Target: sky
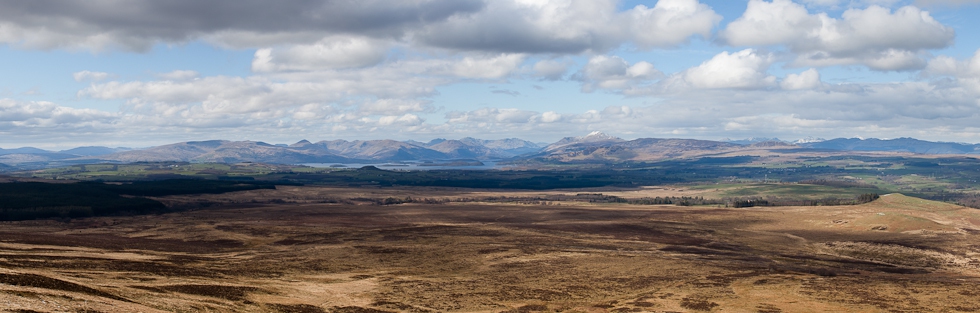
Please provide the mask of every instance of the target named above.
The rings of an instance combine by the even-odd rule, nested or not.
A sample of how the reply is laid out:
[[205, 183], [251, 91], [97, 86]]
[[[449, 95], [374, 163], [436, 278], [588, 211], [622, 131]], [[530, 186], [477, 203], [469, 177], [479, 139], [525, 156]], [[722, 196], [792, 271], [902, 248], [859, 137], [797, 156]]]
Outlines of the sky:
[[980, 0], [399, 0], [211, 0], [0, 0], [0, 149], [27, 146], [58, 149], [92, 145], [142, 147], [185, 141], [219, 139], [291, 143], [301, 140], [429, 139], [474, 137], [483, 139], [520, 138], [543, 143], [598, 131], [624, 138], [687, 138], [717, 140], [762, 137], [789, 140], [808, 138], [915, 138], [937, 141], [980, 143], [980, 18]]

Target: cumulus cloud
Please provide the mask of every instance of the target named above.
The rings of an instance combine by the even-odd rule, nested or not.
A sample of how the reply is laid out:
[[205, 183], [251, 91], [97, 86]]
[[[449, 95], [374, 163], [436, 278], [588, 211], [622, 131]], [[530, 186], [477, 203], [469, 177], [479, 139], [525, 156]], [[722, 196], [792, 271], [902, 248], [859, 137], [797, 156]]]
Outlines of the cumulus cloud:
[[813, 89], [819, 87], [822, 83], [818, 70], [811, 68], [799, 74], [788, 74], [779, 85], [786, 90], [796, 90]]
[[82, 71], [73, 73], [73, 77], [75, 81], [81, 82], [88, 81], [95, 81], [95, 82], [104, 80], [110, 77], [110, 73], [100, 72], [94, 72], [85, 70], [87, 71]]
[[[956, 84], [954, 86], [965, 88], [976, 95], [980, 95], [980, 50], [977, 50], [972, 58], [965, 60], [958, 60], [954, 58], [946, 56], [939, 56], [930, 61], [928, 65], [921, 75], [928, 77], [949, 77], [955, 80]], [[976, 102], [980, 106], [980, 99]]]
[[256, 72], [297, 71], [307, 71], [331, 69], [356, 68], [376, 65], [383, 61], [389, 48], [388, 44], [384, 42], [365, 37], [336, 36], [323, 39], [314, 44], [308, 45], [296, 45], [280, 48], [267, 48], [256, 50], [251, 69]]
[[[323, 104], [337, 103], [342, 104], [352, 100], [361, 102], [365, 99], [406, 99], [405, 101], [433, 95], [437, 86], [447, 84], [459, 79], [454, 71], [459, 69], [458, 60], [417, 60], [395, 62], [381, 66], [354, 71], [336, 70], [305, 72], [288, 72], [244, 77], [210, 76], [189, 80], [113, 81], [94, 84], [78, 92], [78, 97], [109, 100], [125, 100], [133, 109], [156, 107], [164, 112], [188, 106], [196, 106], [203, 112], [218, 114], [248, 114], [296, 107], [312, 103]], [[495, 76], [512, 69], [512, 64], [503, 71], [484, 68], [485, 72], [478, 72], [476, 68], [469, 75]], [[494, 63], [491, 57], [491, 61], [483, 62], [475, 61], [470, 64]]]
[[192, 70], [177, 70], [169, 72], [157, 74], [156, 76], [164, 80], [181, 81], [194, 79], [199, 77], [201, 75], [197, 72]]
[[630, 33], [637, 44], [642, 47], [671, 47], [684, 42], [693, 35], [699, 35], [704, 38], [709, 38], [713, 27], [721, 21], [722, 17], [714, 12], [710, 7], [695, 0], [661, 0], [651, 9], [643, 5], [639, 5], [625, 13], [629, 18], [625, 20], [629, 23]]
[[376, 99], [378, 100], [369, 101], [358, 104], [357, 109], [359, 112], [372, 115], [381, 115], [402, 114], [424, 112], [431, 112], [433, 109], [428, 101], [400, 99]]
[[479, 78], [490, 79], [501, 78], [506, 76], [518, 68], [525, 58], [524, 54], [507, 54], [505, 53], [494, 56], [484, 57], [466, 57], [452, 65], [451, 73], [457, 76], [467, 78]]
[[[596, 130], [641, 136], [727, 137], [789, 135], [832, 137], [847, 134], [902, 136], [951, 136], [949, 140], [980, 141], [975, 123], [980, 114], [980, 56], [964, 60], [941, 56], [926, 62], [929, 50], [949, 47], [954, 32], [914, 6], [891, 9], [889, 1], [812, 0], [800, 2], [751, 0], [745, 13], [719, 34], [719, 42], [753, 48], [718, 53], [692, 67], [667, 75], [657, 68], [665, 63], [664, 59], [627, 60], [608, 52], [677, 47], [695, 36], [709, 37], [722, 17], [697, 0], [661, 0], [650, 6], [621, 7], [616, 0], [510, 0], [304, 1], [288, 3], [205, 1], [132, 1], [124, 8], [98, 1], [64, 1], [62, 6], [31, 6], [21, 2], [0, 0], [0, 42], [21, 48], [143, 51], [160, 43], [181, 43], [199, 39], [222, 47], [256, 48], [251, 65], [252, 77], [207, 76], [184, 70], [158, 74], [148, 80], [114, 81], [109, 73], [82, 71], [72, 77], [88, 86], [76, 94], [81, 98], [125, 103], [118, 112], [69, 108], [48, 102], [0, 100], [0, 133], [9, 134], [15, 129], [46, 129], [49, 136], [63, 130], [96, 129], [140, 137], [181, 134], [232, 139], [293, 138], [299, 134], [320, 134], [324, 137], [389, 138], [436, 134], [447, 137], [493, 135], [543, 140]], [[571, 82], [548, 82], [549, 91], [579, 83], [582, 90], [653, 96], [623, 100], [631, 104], [579, 109], [487, 108], [468, 110], [434, 108], [440, 88], [462, 82], [511, 82], [522, 79]], [[898, 83], [822, 83], [819, 67], [855, 64], [878, 70], [923, 69], [924, 80]], [[768, 73], [773, 64], [782, 64], [783, 46], [796, 58], [788, 66], [802, 68], [780, 79]], [[809, 11], [817, 7], [851, 7], [839, 18]], [[491, 89], [495, 93], [516, 95], [515, 90]], [[540, 96], [537, 90], [520, 99]]]
[[375, 37], [398, 37], [423, 24], [437, 22], [458, 14], [481, 11], [485, 4], [478, 0], [409, 0], [396, 2], [377, 0], [355, 1], [295, 1], [283, 2], [226, 0], [208, 1], [181, 0], [171, 1], [135, 0], [122, 5], [113, 1], [91, 1], [77, 0], [59, 1], [57, 5], [40, 5], [36, 3], [13, 0], [2, 0], [0, 4], [0, 42], [11, 43], [27, 48], [50, 49], [62, 48], [100, 51], [113, 48], [144, 52], [158, 42], [181, 43], [203, 37], [215, 43], [242, 48], [297, 43], [309, 43], [330, 34], [354, 33], [371, 35]]
[[949, 75], [947, 76], [965, 77], [980, 76], [980, 50], [977, 50], [974, 54], [972, 58], [965, 60], [960, 60], [947, 56], [939, 56], [930, 61], [927, 68], [922, 72], [927, 75], [938, 76]]
[[428, 45], [459, 50], [472, 50], [520, 53], [577, 53], [585, 51], [604, 51], [626, 42], [632, 42], [642, 47], [672, 47], [686, 42], [691, 36], [698, 35], [709, 37], [712, 28], [722, 19], [711, 8], [694, 0], [661, 0], [652, 8], [640, 5], [622, 12], [617, 12], [618, 0], [559, 0], [553, 1], [513, 0], [509, 1], [489, 1], [485, 10], [472, 14], [458, 15], [439, 23], [430, 24], [416, 35], [419, 41]]
[[96, 51], [115, 49], [146, 52], [156, 43], [184, 43], [201, 39], [223, 47], [238, 48], [262, 48], [293, 45], [268, 51], [273, 67], [281, 66], [287, 69], [295, 62], [324, 67], [367, 65], [378, 60], [377, 46], [370, 40], [404, 40], [413, 45], [447, 48], [462, 51], [521, 53], [577, 53], [585, 51], [603, 51], [628, 43], [647, 48], [676, 46], [697, 35], [709, 38], [712, 29], [722, 18], [709, 7], [696, 0], [660, 0], [652, 8], [642, 5], [620, 12], [618, 0], [557, 0], [553, 1], [519, 0], [484, 1], [480, 0], [332, 1], [292, 1], [285, 3], [262, 1], [196, 1], [186, 0], [166, 1], [134, 0], [123, 6], [111, 1], [62, 1], [57, 5], [37, 5], [17, 0], [1, 0], [0, 4], [4, 9], [0, 14], [0, 42], [32, 49], [78, 49]]
[[[424, 120], [418, 116], [414, 114], [406, 114], [399, 116], [385, 116], [381, 117], [377, 120], [377, 124], [381, 126], [390, 126], [394, 125], [405, 126], [416, 126], [422, 124]], [[369, 118], [364, 121], [371, 121]]]
[[544, 123], [552, 123], [560, 121], [563, 119], [563, 115], [559, 113], [552, 111], [548, 111], [541, 114], [541, 121]]
[[61, 106], [55, 104], [51, 102], [23, 102], [11, 99], [0, 99], [0, 128], [8, 129], [12, 127], [45, 127], [74, 126], [96, 123], [108, 123], [116, 118], [116, 114], [90, 109], [79, 109]]
[[512, 124], [516, 123], [521, 124], [530, 122], [538, 116], [538, 112], [516, 109], [505, 108], [501, 109], [495, 108], [484, 108], [482, 109], [466, 112], [454, 111], [446, 114], [446, 118], [448, 122], [453, 124], [464, 123], [478, 123], [483, 125], [492, 124]]
[[767, 73], [768, 69], [775, 59], [771, 53], [761, 53], [752, 49], [746, 49], [735, 53], [723, 52], [698, 66], [689, 69], [677, 76], [691, 86], [697, 88], [715, 89], [724, 88], [762, 88], [775, 84], [776, 78]]
[[[528, 110], [487, 108], [446, 114], [451, 130], [471, 134], [500, 134], [513, 135], [531, 132], [561, 137], [573, 132], [583, 133], [592, 130], [648, 137], [669, 137], [676, 136], [713, 139], [729, 137], [778, 136], [801, 138], [811, 136], [830, 138], [860, 134], [869, 137], [909, 136], [934, 140], [951, 140], [980, 141], [975, 121], [980, 115], [976, 94], [959, 87], [923, 82], [905, 83], [841, 84], [822, 87], [818, 90], [748, 89], [690, 89], [664, 97], [662, 101], [640, 106], [609, 106], [600, 110], [587, 110], [576, 113], [538, 112]], [[808, 69], [796, 76], [798, 82], [812, 83], [811, 78], [819, 73]]]
[[617, 56], [608, 57], [610, 56], [598, 55], [600, 56], [593, 56], [580, 72], [576, 74], [576, 78], [583, 81], [582, 91], [591, 92], [598, 89], [622, 91], [633, 88], [638, 85], [657, 79], [664, 77], [663, 73], [655, 68], [652, 64], [644, 61], [638, 62], [632, 65], [622, 58]]
[[486, 108], [469, 111], [453, 111], [446, 114], [447, 123], [443, 125], [432, 125], [431, 130], [437, 131], [452, 130], [465, 134], [480, 134], [484, 136], [491, 134], [500, 134], [504, 136], [513, 136], [519, 134], [555, 137], [563, 137], [579, 132], [586, 133], [592, 130], [599, 129], [606, 131], [628, 133], [630, 129], [651, 121], [642, 119], [642, 115], [636, 112], [628, 106], [610, 106], [602, 110], [589, 110], [578, 113], [560, 113], [553, 111], [540, 112], [511, 108]]
[[916, 70], [926, 66], [921, 54], [926, 50], [945, 48], [952, 44], [955, 34], [954, 30], [938, 22], [927, 12], [912, 6], [906, 6], [893, 11], [884, 7], [873, 5], [864, 9], [850, 9], [844, 12], [841, 19], [830, 18], [826, 13], [810, 14], [804, 6], [788, 0], [775, 0], [768, 2], [761, 0], [751, 0], [745, 13], [719, 33], [720, 40], [733, 46], [786, 45], [798, 56], [793, 65], [800, 66], [820, 66], [862, 64], [872, 69], [884, 71]]
[[533, 75], [546, 80], [559, 80], [563, 79], [568, 70], [571, 65], [570, 62], [548, 59], [536, 62], [533, 67]]

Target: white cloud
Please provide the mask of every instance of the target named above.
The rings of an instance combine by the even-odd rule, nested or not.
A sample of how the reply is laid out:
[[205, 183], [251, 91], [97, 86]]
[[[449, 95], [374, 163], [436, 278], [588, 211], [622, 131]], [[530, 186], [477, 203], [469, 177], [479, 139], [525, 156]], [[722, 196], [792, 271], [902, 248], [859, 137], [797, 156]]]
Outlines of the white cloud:
[[813, 89], [822, 85], [821, 79], [818, 70], [811, 68], [799, 74], [788, 74], [779, 85], [786, 90], [796, 90]]
[[670, 47], [685, 42], [693, 35], [699, 35], [704, 38], [709, 38], [713, 27], [721, 21], [722, 17], [714, 12], [710, 7], [695, 0], [661, 0], [651, 9], [641, 4], [626, 12], [630, 33], [637, 45], [644, 47]]
[[642, 61], [631, 65], [621, 57], [613, 56], [598, 55], [591, 57], [589, 61], [577, 75], [576, 73], [576, 78], [583, 81], [582, 89], [587, 92], [591, 92], [597, 89], [620, 91], [624, 91], [653, 80], [662, 78], [665, 75], [648, 62]]
[[533, 68], [533, 75], [549, 80], [559, 80], [563, 79], [571, 64], [565, 60], [565, 62], [556, 60], [549, 59], [536, 62]]
[[295, 109], [292, 113], [291, 119], [302, 120], [321, 120], [325, 119], [329, 116], [339, 113], [334, 107], [315, 104], [306, 104]]
[[691, 86], [698, 88], [716, 89], [721, 88], [758, 88], [770, 86], [775, 83], [776, 78], [767, 73], [769, 67], [774, 61], [774, 56], [770, 54], [762, 54], [752, 49], [747, 49], [735, 53], [723, 52], [698, 66], [689, 69], [680, 74], [680, 78]]
[[55, 5], [39, 5], [17, 0], [1, 0], [0, 5], [4, 9], [0, 14], [0, 42], [14, 44], [23, 48], [52, 49], [80, 49], [96, 51], [119, 49], [134, 51], [147, 51], [156, 43], [184, 43], [203, 38], [220, 45], [247, 48], [286, 44], [309, 44], [328, 35], [345, 34], [358, 34], [381, 38], [398, 38], [427, 23], [436, 23], [456, 15], [480, 11], [486, 5], [478, 0], [406, 0], [397, 2], [373, 0], [355, 1], [305, 1], [289, 2], [217, 0], [213, 1], [177, 1], [131, 0], [122, 5], [114, 1], [64, 0]]
[[618, 13], [616, 0], [559, 0], [551, 1], [503, 0], [487, 2], [487, 8], [477, 13], [456, 16], [439, 23], [430, 24], [414, 35], [417, 40], [426, 45], [458, 50], [472, 50], [520, 53], [577, 53], [587, 51], [601, 52], [631, 42], [644, 48], [661, 47], [671, 47], [685, 43], [693, 35], [709, 36], [711, 29], [722, 19], [711, 8], [694, 0], [661, 0], [652, 8], [640, 5]]
[[85, 70], [87, 71], [82, 71], [73, 73], [73, 77], [75, 81], [81, 82], [86, 81], [91, 81], [95, 82], [104, 80], [110, 77], [110, 73], [100, 72], [94, 72]]
[[377, 124], [381, 126], [391, 126], [395, 125], [400, 126], [416, 126], [421, 124], [425, 121], [414, 114], [406, 114], [399, 116], [383, 116], [378, 119]]
[[[175, 136], [240, 139], [309, 137], [402, 138], [426, 135], [451, 137], [496, 135], [512, 137], [552, 138], [595, 130], [640, 136], [726, 137], [795, 134], [829, 137], [842, 134], [864, 134], [869, 137], [886, 132], [911, 136], [923, 129], [968, 139], [980, 113], [980, 57], [961, 61], [941, 55], [928, 62], [930, 50], [949, 47], [954, 32], [917, 7], [887, 9], [888, 2], [807, 0], [809, 8], [837, 6], [851, 8], [835, 19], [788, 0], [750, 1], [745, 14], [719, 34], [721, 42], [752, 48], [719, 53], [697, 65], [667, 76], [656, 67], [671, 61], [665, 54], [689, 53], [677, 50], [654, 54], [659, 59], [629, 60], [605, 52], [677, 47], [694, 36], [710, 37], [721, 17], [697, 0], [661, 0], [650, 6], [621, 7], [616, 0], [502, 0], [477, 3], [465, 0], [408, 0], [396, 3], [368, 0], [362, 4], [340, 1], [320, 3], [332, 12], [303, 6], [299, 12], [317, 12], [330, 19], [296, 15], [299, 20], [227, 21], [188, 17], [179, 24], [162, 18], [147, 24], [161, 29], [142, 30], [83, 14], [58, 20], [53, 13], [27, 21], [10, 16], [24, 5], [2, 0], [10, 9], [0, 13], [0, 41], [20, 48], [144, 50], [160, 43], [181, 43], [199, 39], [222, 47], [255, 48], [251, 77], [205, 76], [193, 71], [172, 71], [147, 80], [113, 81], [108, 73], [84, 71], [73, 74], [75, 80], [93, 83], [76, 94], [82, 98], [126, 103], [116, 112], [67, 108], [48, 102], [0, 101], [0, 133], [17, 125], [51, 134], [95, 128], [128, 136]], [[556, 80], [546, 84], [550, 93], [579, 84], [584, 91], [600, 90], [629, 96], [604, 108], [579, 103], [560, 109], [553, 107], [486, 108], [474, 110], [444, 109], [438, 93], [459, 82], [532, 82], [538, 79]], [[877, 70], [911, 70], [925, 67], [925, 80], [895, 83], [822, 83], [820, 67], [859, 64]], [[769, 74], [771, 66], [796, 57], [788, 67], [803, 66], [781, 79]], [[530, 101], [546, 92], [522, 90], [521, 98], [489, 97], [473, 101]], [[102, 2], [87, 7], [71, 0], [65, 5], [80, 10], [106, 9]], [[596, 103], [619, 96], [595, 95]], [[274, 10], [276, 5], [240, 4]], [[579, 69], [573, 60], [589, 59]], [[158, 3], [134, 0], [151, 8]], [[517, 94], [513, 90], [494, 89], [499, 93]], [[203, 21], [213, 22], [216, 26], [194, 24]], [[271, 11], [270, 16], [292, 16]]]
[[618, 0], [558, 0], [544, 1], [522, 0], [407, 0], [394, 2], [374, 0], [356, 1], [243, 2], [230, 0], [161, 2], [149, 0], [132, 0], [123, 7], [112, 1], [102, 2], [67, 0], [56, 6], [39, 6], [16, 0], [0, 0], [0, 42], [30, 49], [59, 49], [101, 51], [120, 50], [148, 52], [156, 43], [179, 44], [202, 40], [221, 47], [244, 49], [278, 47], [267, 51], [270, 63], [255, 64], [258, 70], [283, 70], [366, 66], [377, 62], [383, 54], [377, 43], [392, 40], [415, 47], [434, 47], [471, 52], [496, 53], [563, 53], [600, 52], [631, 43], [644, 48], [672, 47], [686, 43], [691, 36], [710, 37], [712, 28], [723, 19], [708, 6], [696, 0], [659, 0], [652, 8], [642, 5], [620, 11]]
[[432, 111], [431, 107], [427, 101], [400, 99], [377, 99], [377, 100], [360, 103], [357, 107], [358, 111], [366, 114], [377, 115], [405, 114], [411, 112], [415, 113], [420, 112]]
[[635, 111], [631, 107], [627, 106], [609, 106], [603, 109], [601, 113], [603, 116], [624, 118], [629, 117], [633, 117]]
[[485, 57], [466, 57], [452, 65], [451, 72], [457, 76], [467, 78], [476, 78], [493, 79], [505, 77], [518, 68], [524, 60], [525, 56], [522, 54], [500, 54], [500, 55]]
[[810, 34], [815, 30], [819, 30], [822, 26], [821, 15], [810, 15], [807, 9], [803, 6], [788, 0], [774, 0], [770, 2], [758, 0], [750, 0], [743, 15], [731, 23], [719, 33], [719, 37], [728, 44], [738, 46], [774, 45], [794, 42]]
[[927, 12], [912, 6], [905, 6], [893, 12], [885, 7], [873, 5], [865, 9], [850, 9], [844, 12], [841, 19], [830, 18], [826, 13], [810, 14], [802, 5], [786, 0], [774, 0], [770, 2], [759, 0], [750, 0], [746, 12], [719, 34], [720, 39], [733, 46], [785, 45], [799, 55], [793, 65], [800, 66], [820, 66], [862, 64], [876, 70], [910, 70], [921, 69], [925, 64], [921, 57], [924, 50], [945, 48], [952, 44], [955, 33], [953, 29], [939, 23]]
[[[939, 56], [930, 61], [927, 67], [921, 74], [928, 77], [950, 77], [955, 79], [956, 86], [964, 88], [976, 95], [980, 97], [980, 50], [977, 50], [972, 58], [965, 60], [957, 60], [954, 58], [946, 56]], [[980, 106], [980, 100], [978, 100], [976, 105]]]
[[110, 123], [116, 118], [116, 114], [90, 109], [79, 109], [61, 106], [48, 102], [39, 101], [25, 102], [9, 99], [0, 99], [0, 129], [10, 129], [16, 127], [25, 127], [30, 128], [43, 127], [52, 128], [66, 126], [71, 129], [78, 126]]
[[256, 72], [299, 71], [308, 71], [364, 67], [376, 65], [383, 61], [389, 48], [388, 44], [381, 41], [365, 37], [333, 36], [321, 40], [314, 44], [306, 45], [296, 45], [280, 48], [268, 48], [256, 50], [251, 69]]
[[491, 108], [485, 108], [467, 112], [452, 111], [446, 114], [446, 118], [450, 124], [471, 123], [476, 123], [480, 124], [484, 127], [489, 124], [522, 124], [531, 122], [538, 117], [538, 113], [532, 111], [504, 108], [505, 109]]
[[164, 80], [179, 81], [191, 80], [199, 77], [201, 75], [197, 72], [192, 70], [177, 70], [169, 72], [157, 74], [156, 76]]
[[549, 111], [542, 113], [541, 120], [542, 122], [547, 123], [552, 123], [557, 122], [562, 120], [563, 116], [560, 114], [556, 112], [552, 111]]
[[967, 60], [958, 60], [954, 58], [942, 55], [935, 58], [929, 62], [927, 67], [923, 72], [924, 74], [934, 76], [940, 76], [945, 75], [957, 77], [972, 77], [976, 76], [980, 77], [980, 50], [977, 50], [971, 58]]

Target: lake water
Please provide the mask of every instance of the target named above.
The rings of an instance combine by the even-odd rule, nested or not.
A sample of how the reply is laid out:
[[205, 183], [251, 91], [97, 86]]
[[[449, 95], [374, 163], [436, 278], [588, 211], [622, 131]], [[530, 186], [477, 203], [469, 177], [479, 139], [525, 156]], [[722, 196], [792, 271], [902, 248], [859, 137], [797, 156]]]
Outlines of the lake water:
[[374, 166], [386, 170], [400, 170], [413, 171], [436, 170], [485, 170], [500, 169], [504, 166], [499, 166], [496, 161], [481, 161], [484, 165], [474, 166], [454, 166], [432, 165], [424, 165], [424, 163], [411, 162], [399, 163], [306, 163], [302, 165], [318, 168], [344, 168], [355, 169], [367, 166]]

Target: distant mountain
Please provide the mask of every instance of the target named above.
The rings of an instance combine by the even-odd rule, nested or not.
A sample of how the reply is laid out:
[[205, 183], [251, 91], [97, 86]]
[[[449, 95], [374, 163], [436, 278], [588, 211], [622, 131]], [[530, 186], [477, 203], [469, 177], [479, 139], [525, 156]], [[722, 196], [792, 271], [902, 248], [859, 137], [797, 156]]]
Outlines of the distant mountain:
[[21, 147], [23, 148], [8, 149], [4, 149], [0, 148], [0, 155], [15, 154], [36, 154], [55, 153], [52, 151], [45, 150], [32, 147]]
[[483, 140], [469, 137], [457, 140], [436, 139], [421, 145], [427, 148], [435, 150], [444, 153], [453, 158], [492, 159], [498, 159], [509, 158], [541, 150], [541, 146], [528, 141], [514, 138], [495, 140]]
[[609, 162], [638, 161], [654, 161], [675, 158], [681, 158], [748, 149], [744, 145], [715, 141], [684, 139], [670, 139], [644, 138], [627, 141], [618, 138], [600, 137], [594, 137], [595, 140], [588, 140], [588, 136], [579, 138], [587, 140], [569, 141], [562, 145], [554, 144], [542, 152], [530, 157], [532, 159], [538, 159], [551, 162], [588, 162], [592, 161]]
[[100, 146], [86, 146], [60, 151], [59, 153], [75, 155], [80, 156], [95, 156], [106, 155], [114, 153], [132, 150], [127, 148], [112, 148]]
[[0, 155], [0, 163], [11, 165], [16, 165], [28, 163], [42, 163], [77, 158], [77, 155], [48, 152], [47, 153], [25, 154], [10, 154]]
[[912, 138], [901, 138], [888, 140], [876, 139], [838, 138], [837, 139], [799, 144], [802, 147], [817, 149], [821, 149], [851, 151], [873, 151], [906, 152], [926, 154], [980, 154], [980, 145], [943, 142], [933, 142], [920, 140]]
[[605, 134], [599, 131], [595, 131], [585, 136], [579, 137], [566, 137], [544, 148], [545, 151], [550, 151], [558, 149], [562, 147], [579, 144], [608, 144], [622, 142], [626, 141], [623, 139]]
[[744, 145], [750, 145], [758, 143], [767, 142], [784, 142], [778, 138], [752, 137], [753, 138], [741, 139], [742, 140], [723, 139], [720, 141], [724, 142], [737, 144]]
[[71, 164], [73, 159], [90, 156], [110, 154], [114, 152], [121, 151], [117, 148], [95, 147], [81, 147], [57, 152], [30, 147], [25, 147], [14, 149], [0, 149], [0, 164], [4, 164], [9, 167], [17, 167], [29, 169], [42, 168], [54, 163], [61, 165]]
[[423, 147], [404, 142], [392, 140], [349, 141], [343, 140], [334, 140], [332, 141], [322, 141], [311, 145], [309, 149], [323, 149], [331, 153], [352, 159], [376, 161], [401, 161], [424, 160], [445, 159], [450, 157], [444, 153]]
[[98, 157], [98, 160], [122, 162], [149, 162], [170, 161], [231, 163], [244, 162], [282, 163], [347, 162], [351, 160], [321, 150], [286, 147], [251, 141], [232, 141], [214, 140], [208, 141], [184, 142], [145, 149], [115, 153]]
[[351, 160], [322, 150], [314, 149], [294, 149], [277, 145], [273, 145], [262, 142], [244, 141], [237, 141], [235, 142], [226, 142], [212, 150], [208, 152], [197, 156], [189, 161], [196, 162], [234, 163], [241, 162], [282, 163], [292, 164], [303, 163], [342, 162], [348, 162]]
[[566, 137], [550, 145], [539, 144], [516, 138], [485, 140], [468, 137], [457, 140], [449, 139], [435, 139], [428, 142], [384, 140], [335, 140], [314, 142], [302, 140], [290, 145], [248, 141], [232, 141], [218, 140], [182, 142], [138, 150], [102, 147], [81, 147], [56, 152], [34, 148], [0, 149], [0, 168], [29, 169], [99, 162], [148, 162], [167, 161], [232, 163], [251, 162], [290, 164], [309, 163], [363, 163], [473, 159], [478, 160], [537, 160], [545, 162], [596, 162], [653, 161], [683, 158], [694, 158], [715, 155], [757, 151], [776, 151], [810, 149], [848, 151], [883, 151], [931, 154], [980, 154], [980, 145], [926, 141], [910, 138], [888, 140], [874, 139], [849, 139], [841, 138], [829, 140], [808, 138], [792, 143], [773, 138], [752, 138], [740, 140], [711, 141], [705, 140], [644, 138], [627, 141], [598, 131], [579, 137]]
[[240, 162], [285, 163], [289, 164], [304, 163], [355, 163], [466, 159], [478, 159], [482, 160], [507, 158], [526, 153], [538, 151], [540, 147], [536, 144], [518, 139], [486, 140], [466, 138], [460, 140], [437, 139], [426, 143], [414, 141], [376, 140], [358, 141], [337, 140], [313, 142], [302, 140], [290, 145], [279, 145], [250, 141], [224, 141], [220, 140], [177, 143], [140, 150], [119, 152], [95, 157], [100, 160], [119, 162], [160, 161], [211, 162], [231, 163]]
[[540, 151], [543, 146], [529, 141], [516, 138], [511, 138], [495, 140], [483, 140], [470, 137], [467, 137], [460, 140], [460, 141], [471, 144], [484, 146], [492, 150], [497, 151], [509, 156], [515, 156]]
[[798, 144], [815, 143], [826, 141], [826, 139], [813, 137], [806, 137], [795, 141], [794, 143]]
[[180, 161], [189, 162], [200, 156], [213, 151], [223, 145], [231, 141], [213, 140], [211, 141], [195, 141], [178, 143], [160, 146], [139, 150], [120, 152], [98, 157], [98, 159], [106, 161], [129, 162], [150, 162], [173, 161]]
[[458, 140], [437, 140], [437, 143], [431, 144], [427, 144], [425, 147], [445, 154], [448, 158], [463, 159], [474, 159], [481, 158], [485, 159], [490, 158], [501, 158], [501, 156], [485, 146], [477, 144], [471, 144]]

